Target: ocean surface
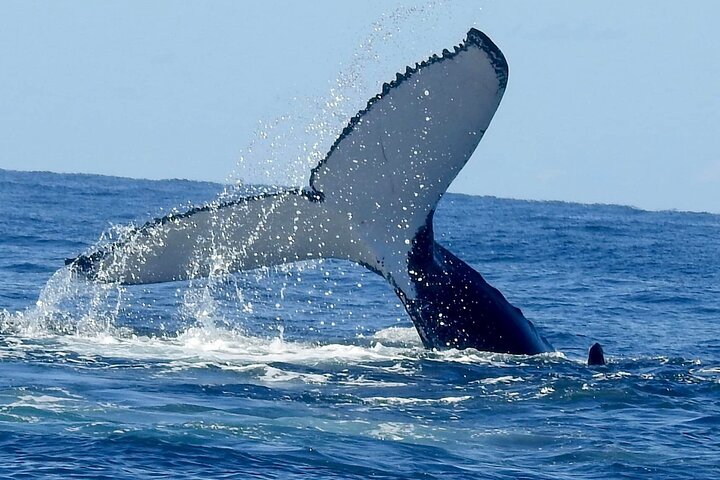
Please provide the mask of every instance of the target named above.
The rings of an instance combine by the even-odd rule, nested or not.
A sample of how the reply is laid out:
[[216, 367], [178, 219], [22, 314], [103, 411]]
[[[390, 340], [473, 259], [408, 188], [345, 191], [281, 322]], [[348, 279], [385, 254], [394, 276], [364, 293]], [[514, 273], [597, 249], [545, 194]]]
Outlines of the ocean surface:
[[[696, 213], [649, 212], [622, 206], [523, 201], [447, 194], [436, 213], [437, 240], [473, 266], [521, 308], [558, 351], [530, 358], [470, 351], [425, 351], [393, 292], [383, 280], [360, 267], [341, 261], [319, 261], [208, 280], [120, 288], [71, 278], [63, 261], [84, 252], [105, 232], [215, 199], [222, 186], [188, 181], [147, 181], [98, 176], [0, 171], [0, 478], [310, 478], [447, 479], [720, 478], [720, 215]], [[609, 365], [589, 368], [584, 363], [588, 347], [596, 340], [604, 345]]]

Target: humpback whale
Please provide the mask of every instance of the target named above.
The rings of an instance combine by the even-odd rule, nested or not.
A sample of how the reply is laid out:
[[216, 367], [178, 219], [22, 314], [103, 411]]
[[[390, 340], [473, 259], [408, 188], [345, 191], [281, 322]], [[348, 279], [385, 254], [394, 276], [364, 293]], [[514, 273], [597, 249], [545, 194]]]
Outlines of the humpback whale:
[[474, 269], [433, 239], [433, 218], [436, 205], [482, 139], [505, 91], [509, 67], [500, 49], [483, 33], [472, 28], [462, 43], [400, 73], [375, 96], [349, 122], [320, 163], [312, 171], [308, 185], [208, 205], [150, 221], [114, 243], [66, 261], [76, 273], [97, 281], [136, 284], [175, 281], [211, 275], [215, 272], [233, 272], [317, 258], [343, 259], [355, 262], [382, 276], [393, 288], [413, 322], [425, 347], [434, 349], [467, 348], [510, 354], [535, 354], [554, 350], [528, 319]]

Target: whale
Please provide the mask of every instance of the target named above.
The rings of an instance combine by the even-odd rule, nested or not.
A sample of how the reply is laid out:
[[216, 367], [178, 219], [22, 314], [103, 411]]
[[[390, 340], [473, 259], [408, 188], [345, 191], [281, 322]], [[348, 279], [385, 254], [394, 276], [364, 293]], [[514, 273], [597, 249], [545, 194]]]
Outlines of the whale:
[[384, 278], [398, 296], [426, 348], [439, 350], [471, 348], [489, 352], [531, 355], [554, 350], [533, 324], [477, 271], [434, 239], [433, 218], [438, 202], [475, 151], [499, 105], [508, 83], [508, 63], [499, 48], [482, 31], [472, 28], [461, 43], [397, 74], [349, 121], [323, 159], [311, 172], [308, 186], [283, 188], [225, 201], [219, 201], [149, 221], [111, 243], [66, 260], [73, 272], [90, 280], [131, 285], [185, 280], [321, 258], [344, 259], [361, 265]]

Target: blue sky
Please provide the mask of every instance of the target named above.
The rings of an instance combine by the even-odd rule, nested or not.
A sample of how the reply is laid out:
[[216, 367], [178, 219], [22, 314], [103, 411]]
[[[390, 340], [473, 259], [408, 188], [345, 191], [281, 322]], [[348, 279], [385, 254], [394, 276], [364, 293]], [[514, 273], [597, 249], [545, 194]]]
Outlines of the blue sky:
[[[504, 197], [626, 204], [649, 209], [673, 209], [720, 212], [720, 29], [716, 28], [720, 2], [633, 1], [627, 2], [479, 0], [463, 2], [235, 2], [97, 2], [3, 1], [0, 27], [0, 168], [95, 173], [145, 178], [183, 178], [224, 181], [230, 177], [250, 180], [302, 181], [314, 157], [301, 158], [303, 145], [326, 151], [337, 127], [399, 70], [462, 40], [472, 25], [486, 32], [503, 50], [510, 64], [510, 84], [499, 110], [477, 152], [452, 186], [451, 191]], [[321, 133], [311, 128], [327, 113], [331, 87], [341, 100], [335, 116]], [[269, 157], [274, 166], [264, 173]]]

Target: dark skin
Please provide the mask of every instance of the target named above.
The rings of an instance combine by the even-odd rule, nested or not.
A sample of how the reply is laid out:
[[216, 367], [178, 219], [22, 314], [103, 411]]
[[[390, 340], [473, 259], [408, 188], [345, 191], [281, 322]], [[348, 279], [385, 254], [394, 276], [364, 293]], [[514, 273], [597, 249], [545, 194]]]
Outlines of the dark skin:
[[588, 358], [587, 362], [588, 366], [605, 365], [606, 363], [602, 346], [596, 342], [589, 348]]

